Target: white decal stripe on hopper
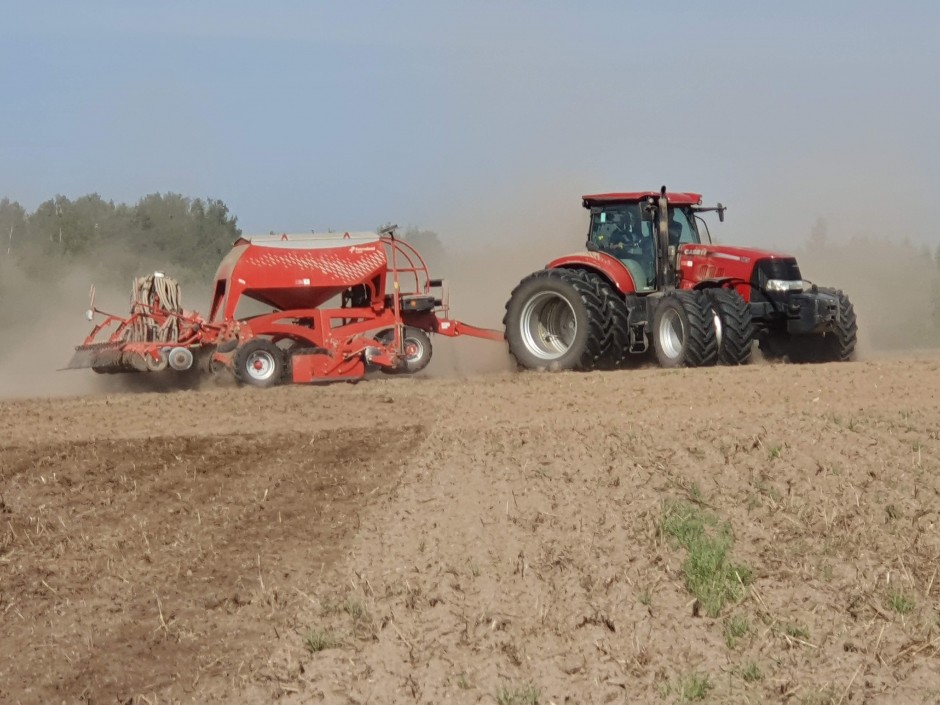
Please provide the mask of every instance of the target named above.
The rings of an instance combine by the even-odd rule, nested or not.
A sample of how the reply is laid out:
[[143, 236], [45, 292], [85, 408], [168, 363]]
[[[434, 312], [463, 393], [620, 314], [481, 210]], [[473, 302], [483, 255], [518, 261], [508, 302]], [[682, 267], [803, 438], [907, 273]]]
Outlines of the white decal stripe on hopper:
[[382, 247], [378, 234], [366, 232], [350, 232], [348, 239], [344, 233], [316, 234], [288, 234], [285, 239], [283, 235], [271, 235], [243, 236], [243, 239], [258, 247], [282, 249], [321, 249], [340, 248], [355, 245], [373, 244], [377, 247]]

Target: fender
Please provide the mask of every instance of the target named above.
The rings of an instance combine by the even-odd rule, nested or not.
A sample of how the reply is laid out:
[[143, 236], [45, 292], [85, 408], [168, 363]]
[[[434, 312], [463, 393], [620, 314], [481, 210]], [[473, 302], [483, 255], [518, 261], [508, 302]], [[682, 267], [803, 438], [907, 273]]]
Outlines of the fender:
[[700, 290], [718, 288], [723, 288], [735, 291], [746, 301], [750, 302], [751, 287], [750, 283], [738, 277], [728, 276], [730, 277], [717, 277], [702, 280], [698, 282], [684, 281], [680, 281], [678, 288]]
[[636, 287], [633, 279], [626, 267], [618, 260], [612, 256], [605, 253], [594, 251], [589, 251], [567, 255], [554, 259], [546, 265], [545, 269], [564, 268], [590, 270], [601, 276], [614, 286], [616, 290], [625, 295], [636, 293]]
[[698, 282], [690, 282], [692, 289], [698, 290], [712, 288], [731, 288], [731, 285], [746, 283], [739, 278], [733, 277], [719, 277], [717, 278], [711, 278], [702, 280]]

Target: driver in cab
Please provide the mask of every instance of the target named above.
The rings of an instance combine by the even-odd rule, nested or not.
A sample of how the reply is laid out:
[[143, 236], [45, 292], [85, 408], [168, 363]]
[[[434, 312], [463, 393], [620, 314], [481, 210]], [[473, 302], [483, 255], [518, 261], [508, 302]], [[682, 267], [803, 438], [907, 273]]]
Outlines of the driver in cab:
[[655, 281], [653, 240], [650, 226], [644, 229], [637, 206], [609, 208], [598, 213], [593, 220], [593, 227], [588, 245], [589, 249], [600, 251], [617, 258], [629, 269], [639, 291], [650, 291]]
[[620, 211], [609, 211], [601, 215], [601, 222], [597, 224], [593, 243], [597, 249], [617, 257], [622, 255], [628, 249], [636, 246], [639, 238], [639, 232], [634, 231], [633, 223], [629, 213]]

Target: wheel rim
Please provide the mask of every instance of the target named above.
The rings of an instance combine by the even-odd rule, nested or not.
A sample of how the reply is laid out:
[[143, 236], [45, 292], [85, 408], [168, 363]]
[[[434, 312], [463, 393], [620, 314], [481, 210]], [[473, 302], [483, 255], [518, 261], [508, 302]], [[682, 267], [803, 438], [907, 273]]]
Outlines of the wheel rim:
[[168, 358], [169, 365], [175, 370], [179, 371], [183, 371], [190, 368], [194, 362], [194, 358], [192, 354], [188, 349], [182, 348], [172, 350]]
[[541, 359], [553, 360], [561, 357], [570, 349], [577, 334], [577, 321], [574, 310], [568, 300], [561, 296], [552, 292], [542, 292], [529, 299], [522, 312], [521, 321], [521, 332], [525, 346], [534, 355]]
[[424, 346], [422, 342], [415, 338], [406, 338], [404, 342], [405, 352], [405, 359], [409, 362], [413, 362], [421, 359], [424, 354]]
[[151, 371], [157, 372], [165, 370], [168, 364], [168, 359], [165, 353], [158, 351], [158, 360], [154, 360], [149, 354], [145, 354], [145, 360], [147, 368]]
[[664, 314], [661, 319], [659, 327], [659, 339], [662, 350], [667, 357], [671, 359], [678, 358], [682, 353], [685, 345], [686, 337], [685, 325], [681, 317], [677, 311], [673, 309], [669, 309]]
[[715, 330], [716, 334], [716, 342], [719, 349], [721, 346], [723, 330], [722, 329], [722, 322], [720, 316], [717, 311], [713, 311], [714, 325]]
[[245, 366], [247, 375], [253, 379], [259, 381], [264, 381], [268, 380], [274, 375], [276, 367], [276, 362], [273, 355], [269, 351], [263, 350], [257, 350], [248, 355]]

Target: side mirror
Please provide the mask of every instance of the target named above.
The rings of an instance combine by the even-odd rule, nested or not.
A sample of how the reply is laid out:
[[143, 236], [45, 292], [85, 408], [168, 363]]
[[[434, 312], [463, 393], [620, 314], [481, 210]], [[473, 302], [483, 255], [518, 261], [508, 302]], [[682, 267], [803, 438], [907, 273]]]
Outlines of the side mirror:
[[724, 222], [724, 215], [725, 207], [719, 202], [717, 205], [717, 209], [719, 217], [720, 222]]

